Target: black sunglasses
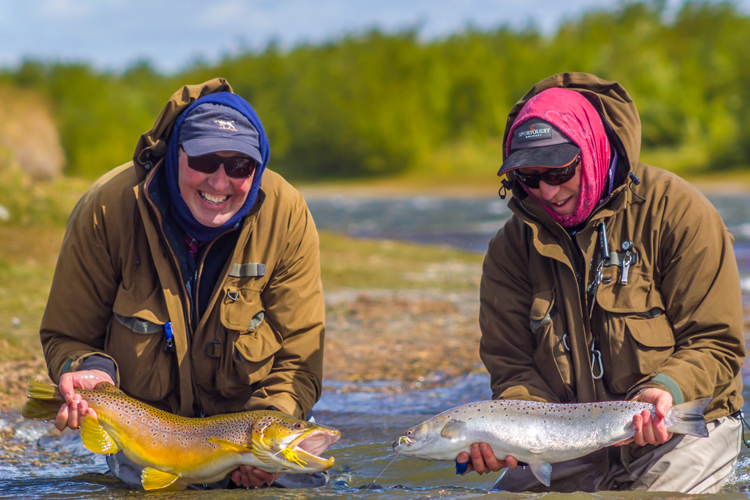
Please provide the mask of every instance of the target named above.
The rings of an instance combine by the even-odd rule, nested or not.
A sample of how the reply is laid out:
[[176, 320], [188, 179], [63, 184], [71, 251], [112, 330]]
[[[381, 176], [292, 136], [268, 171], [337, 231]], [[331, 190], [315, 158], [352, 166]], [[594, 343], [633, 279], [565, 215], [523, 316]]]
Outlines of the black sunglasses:
[[568, 181], [574, 177], [577, 168], [580, 163], [580, 155], [577, 155], [576, 158], [564, 167], [551, 169], [541, 174], [532, 174], [524, 175], [518, 170], [515, 171], [516, 179], [528, 187], [534, 189], [539, 189], [541, 180], [547, 184], [554, 186], [560, 185]]
[[224, 163], [224, 168], [227, 176], [233, 178], [248, 178], [254, 171], [257, 165], [255, 160], [247, 156], [223, 157], [216, 154], [208, 154], [199, 156], [188, 156], [188, 166], [196, 171], [207, 174], [212, 174], [217, 171], [220, 165]]

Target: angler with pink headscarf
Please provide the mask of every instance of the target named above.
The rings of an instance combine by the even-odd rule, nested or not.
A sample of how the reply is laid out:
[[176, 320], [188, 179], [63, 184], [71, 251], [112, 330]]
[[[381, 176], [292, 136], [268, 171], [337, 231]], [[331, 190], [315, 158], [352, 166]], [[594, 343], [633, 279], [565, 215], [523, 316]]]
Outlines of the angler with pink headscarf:
[[[732, 238], [712, 204], [694, 188], [676, 175], [639, 162], [641, 123], [633, 101], [621, 85], [584, 73], [566, 73], [549, 77], [533, 87], [510, 112], [504, 139], [504, 160], [497, 175], [504, 176], [501, 197], [512, 191], [509, 207], [514, 215], [490, 242], [482, 272], [480, 322], [482, 336], [479, 353], [490, 374], [493, 398], [560, 403], [636, 400], [656, 405], [656, 417], [646, 412], [633, 418], [634, 438], [579, 459], [557, 464], [552, 471], [550, 491], [641, 490], [715, 494], [733, 471], [741, 441], [742, 380], [739, 373], [745, 356], [740, 285]], [[515, 457], [496, 457], [486, 444], [477, 443], [457, 457], [457, 471], [491, 472], [509, 467], [494, 488], [509, 491], [539, 490], [540, 484], [528, 468], [518, 467]], [[668, 434], [663, 420], [670, 406], [706, 397], [713, 398], [704, 415], [709, 429], [709, 438]]]

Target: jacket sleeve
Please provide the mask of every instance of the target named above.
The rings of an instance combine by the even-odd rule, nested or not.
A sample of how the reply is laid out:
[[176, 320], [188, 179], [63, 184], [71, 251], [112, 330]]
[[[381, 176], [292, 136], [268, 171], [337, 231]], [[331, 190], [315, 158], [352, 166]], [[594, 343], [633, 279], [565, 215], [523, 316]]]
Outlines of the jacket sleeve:
[[60, 252], [47, 304], [41, 323], [40, 338], [51, 379], [58, 383], [62, 374], [68, 371], [77, 371], [88, 356], [96, 355], [112, 360], [116, 374], [115, 383], [119, 385], [119, 377], [115, 361], [103, 351], [107, 326], [112, 317], [112, 306], [119, 284], [119, 279], [113, 267], [105, 232], [104, 209], [96, 203], [93, 187], [77, 205], [70, 216]]
[[322, 389], [325, 309], [320, 271], [319, 238], [314, 222], [302, 196], [298, 194], [288, 222], [288, 233], [280, 259], [263, 294], [267, 322], [283, 337], [282, 348], [276, 353], [274, 364], [269, 375], [261, 381], [246, 406], [248, 410], [267, 408], [271, 406], [298, 417], [305, 417], [320, 397]]
[[704, 397], [717, 396], [724, 391], [731, 392], [745, 356], [742, 306], [739, 276], [733, 248], [733, 239], [716, 210], [706, 198], [687, 186], [685, 193], [664, 197], [660, 244], [657, 260], [656, 284], [662, 293], [667, 315], [671, 323], [675, 340], [675, 351], [660, 367], [653, 380], [632, 389], [630, 396], [644, 387], [659, 386], [671, 391], [675, 404]]
[[524, 245], [523, 224], [514, 217], [498, 233], [490, 243], [484, 263], [480, 291], [480, 326], [482, 334], [480, 345], [480, 356], [490, 374], [493, 399], [515, 399], [558, 403], [558, 399], [538, 371], [534, 360], [535, 340], [529, 326], [532, 290], [528, 277], [528, 253]]

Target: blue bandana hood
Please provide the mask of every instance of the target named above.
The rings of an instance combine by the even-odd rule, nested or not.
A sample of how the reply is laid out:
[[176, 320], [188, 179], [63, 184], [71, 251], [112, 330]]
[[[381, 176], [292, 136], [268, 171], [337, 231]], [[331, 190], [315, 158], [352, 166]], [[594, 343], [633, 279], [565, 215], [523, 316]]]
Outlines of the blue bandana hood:
[[[168, 143], [165, 161], [166, 179], [170, 198], [171, 214], [184, 231], [200, 242], [206, 242], [211, 241], [230, 229], [237, 226], [243, 218], [249, 213], [256, 201], [262, 178], [263, 173], [270, 157], [270, 148], [267, 137], [260, 120], [252, 106], [242, 98], [229, 92], [217, 92], [200, 98], [182, 112], [175, 123]], [[257, 130], [259, 135], [260, 149], [263, 161], [256, 169], [252, 184], [244, 204], [225, 224], [219, 227], [211, 227], [205, 226], [196, 220], [183, 198], [179, 190], [178, 175], [178, 161], [180, 128], [188, 114], [197, 106], [204, 103], [213, 103], [231, 107], [244, 115]]]

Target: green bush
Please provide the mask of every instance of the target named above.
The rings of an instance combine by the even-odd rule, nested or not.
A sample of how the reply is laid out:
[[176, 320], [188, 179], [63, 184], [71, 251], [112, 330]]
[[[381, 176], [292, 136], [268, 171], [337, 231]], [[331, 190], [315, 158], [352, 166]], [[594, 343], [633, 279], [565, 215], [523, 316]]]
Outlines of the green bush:
[[[665, 16], [665, 1], [623, 3], [615, 10], [592, 10], [563, 24], [549, 36], [532, 27], [501, 27], [487, 32], [469, 28], [448, 38], [422, 42], [415, 30], [388, 35], [377, 31], [348, 36], [318, 45], [301, 45], [285, 52], [273, 43], [263, 50], [229, 57], [215, 64], [198, 63], [178, 74], [162, 75], [142, 61], [122, 73], [98, 72], [85, 65], [27, 61], [19, 69], [0, 72], [0, 82], [34, 89], [46, 95], [53, 104], [69, 166], [65, 172], [92, 178], [130, 159], [138, 136], [149, 128], [169, 96], [182, 85], [204, 81], [219, 76], [227, 78], [237, 92], [253, 104], [267, 128], [272, 150], [271, 167], [292, 178], [323, 179], [390, 176], [428, 170], [438, 151], [466, 150], [466, 144], [474, 144], [477, 158], [495, 155], [509, 109], [536, 81], [562, 71], [586, 71], [622, 83], [631, 93], [642, 115], [644, 156], [674, 170], [704, 170], [750, 166], [750, 32], [750, 18], [731, 3], [686, 2], [672, 18]], [[464, 166], [457, 160], [451, 166], [453, 176], [462, 174]]]

